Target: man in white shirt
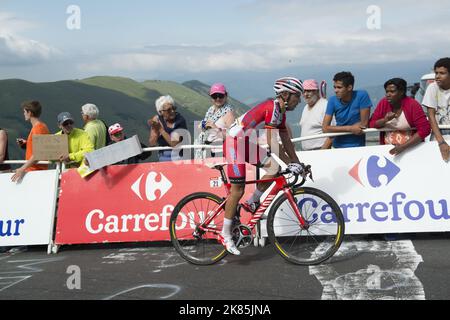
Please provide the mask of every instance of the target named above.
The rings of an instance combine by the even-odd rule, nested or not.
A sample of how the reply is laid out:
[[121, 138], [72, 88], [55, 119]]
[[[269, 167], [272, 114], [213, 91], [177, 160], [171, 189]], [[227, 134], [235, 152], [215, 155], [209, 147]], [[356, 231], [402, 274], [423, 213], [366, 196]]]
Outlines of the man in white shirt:
[[450, 140], [450, 130], [443, 129], [439, 130], [439, 125], [450, 125], [450, 58], [446, 57], [438, 60], [434, 67], [436, 77], [436, 81], [428, 86], [427, 90], [422, 103], [424, 106], [428, 108], [428, 116], [433, 133], [431, 137], [431, 141], [437, 141], [443, 160], [447, 162], [450, 160], [450, 148], [449, 144]]
[[[320, 96], [319, 90], [319, 86], [316, 80], [310, 79], [312, 80], [305, 80], [303, 84], [304, 86], [304, 97], [307, 105], [304, 108], [300, 122], [301, 133], [301, 137], [323, 134], [322, 125], [326, 110], [328, 101]], [[307, 151], [311, 150], [328, 149], [332, 146], [332, 140], [329, 138], [322, 138], [318, 139], [308, 140], [302, 142], [302, 150]]]

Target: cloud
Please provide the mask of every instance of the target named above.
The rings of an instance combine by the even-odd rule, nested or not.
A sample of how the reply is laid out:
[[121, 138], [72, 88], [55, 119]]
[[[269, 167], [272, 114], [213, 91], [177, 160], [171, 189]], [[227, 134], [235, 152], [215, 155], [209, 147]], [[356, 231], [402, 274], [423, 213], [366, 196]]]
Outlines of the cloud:
[[148, 47], [140, 52], [123, 53], [109, 54], [94, 62], [80, 63], [79, 68], [84, 71], [99, 72], [103, 70], [111, 69], [119, 71], [151, 71], [178, 70], [190, 72], [205, 72], [231, 70], [241, 70], [268, 69], [272, 67], [270, 58], [257, 50], [240, 46], [231, 47], [226, 45], [208, 46], [197, 46], [181, 45], [179, 46], [158, 46]]
[[52, 47], [38, 41], [19, 36], [18, 33], [34, 26], [32, 23], [18, 19], [10, 13], [0, 12], [0, 65], [5, 66], [16, 65], [26, 65], [35, 64], [50, 60], [60, 54], [60, 51]]
[[[204, 40], [192, 44], [164, 46], [160, 45], [147, 46], [140, 49], [111, 53], [95, 58], [90, 57], [83, 63], [78, 64], [79, 70], [93, 72], [107, 72], [111, 70], [119, 72], [170, 72], [264, 71], [311, 65], [353, 64], [375, 64], [414, 61], [438, 57], [450, 51], [450, 42], [442, 40], [447, 38], [446, 31], [450, 29], [450, 21], [444, 13], [446, 8], [450, 9], [448, 2], [441, 0], [434, 0], [418, 3], [407, 0], [400, 0], [395, 2], [383, 0], [371, 1], [351, 0], [343, 2], [332, 2], [320, 0], [288, 0], [281, 2], [274, 0], [246, 1], [235, 8], [242, 14], [246, 22], [242, 27], [242, 35], [231, 34], [219, 44], [212, 44]], [[371, 30], [366, 26], [370, 15], [366, 9], [371, 5], [377, 5], [381, 10], [381, 30]], [[442, 11], [430, 10], [430, 5], [442, 8]]]

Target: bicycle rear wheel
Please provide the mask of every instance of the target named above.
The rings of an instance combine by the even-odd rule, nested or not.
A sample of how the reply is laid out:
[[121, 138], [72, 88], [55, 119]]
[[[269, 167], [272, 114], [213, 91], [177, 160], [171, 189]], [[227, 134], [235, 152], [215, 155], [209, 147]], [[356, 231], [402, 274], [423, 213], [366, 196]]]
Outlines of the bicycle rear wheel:
[[170, 232], [172, 243], [179, 254], [190, 263], [198, 265], [209, 265], [214, 264], [224, 258], [227, 254], [226, 250], [218, 239], [218, 235], [222, 230], [224, 215], [224, 209], [211, 221], [207, 228], [213, 230], [205, 232], [198, 228], [213, 212], [223, 201], [223, 199], [213, 194], [204, 192], [200, 192], [189, 195], [181, 200], [176, 206], [171, 216], [170, 223]]
[[288, 199], [284, 194], [276, 200], [269, 214], [267, 223], [269, 238], [274, 245], [278, 253], [285, 259], [295, 264], [304, 265], [314, 265], [319, 264], [330, 258], [339, 248], [344, 237], [345, 227], [343, 216], [338, 204], [326, 193], [318, 189], [306, 187], [302, 187], [293, 190], [295, 201], [301, 214], [309, 226], [307, 227], [302, 227]]

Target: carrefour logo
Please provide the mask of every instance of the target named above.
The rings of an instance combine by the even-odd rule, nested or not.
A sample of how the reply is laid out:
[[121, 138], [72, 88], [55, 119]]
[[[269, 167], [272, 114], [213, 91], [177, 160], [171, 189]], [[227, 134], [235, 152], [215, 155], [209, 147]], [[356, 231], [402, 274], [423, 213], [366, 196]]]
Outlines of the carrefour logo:
[[[131, 187], [132, 191], [142, 200], [144, 200], [143, 194], [145, 193], [145, 198], [149, 201], [154, 201], [159, 200], [171, 189], [173, 185], [169, 179], [162, 173], [151, 172], [147, 174], [145, 181], [142, 181], [145, 174], [142, 174]], [[157, 178], [159, 174], [160, 178], [158, 180]], [[157, 193], [160, 193], [158, 198]]]
[[[384, 160], [377, 156], [371, 156], [366, 161], [363, 157], [350, 171], [349, 174], [359, 183], [364, 187], [368, 185], [374, 188], [378, 188], [382, 186], [386, 186], [400, 173], [401, 169], [391, 161], [384, 156]], [[385, 177], [384, 180], [380, 178]], [[382, 182], [387, 181], [384, 183]]]

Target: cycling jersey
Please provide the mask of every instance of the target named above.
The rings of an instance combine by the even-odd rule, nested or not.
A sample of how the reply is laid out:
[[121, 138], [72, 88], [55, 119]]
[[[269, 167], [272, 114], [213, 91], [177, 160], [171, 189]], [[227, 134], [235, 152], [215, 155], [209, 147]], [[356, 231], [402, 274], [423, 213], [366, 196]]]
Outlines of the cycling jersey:
[[251, 142], [251, 131], [261, 129], [272, 129], [287, 130], [286, 123], [286, 115], [276, 100], [268, 100], [253, 108], [241, 117], [235, 121], [228, 131], [227, 137], [223, 144], [224, 155], [227, 161], [227, 173], [231, 183], [240, 184], [245, 183], [246, 171], [245, 163], [250, 163], [254, 165], [259, 164], [267, 155], [267, 150], [262, 148], [257, 145], [256, 140]]
[[277, 100], [267, 100], [253, 108], [235, 121], [235, 122], [230, 128], [228, 134], [229, 136], [236, 137], [246, 132], [251, 129], [256, 130], [265, 128], [268, 129], [274, 129], [287, 130], [286, 125], [286, 115], [283, 111]]

